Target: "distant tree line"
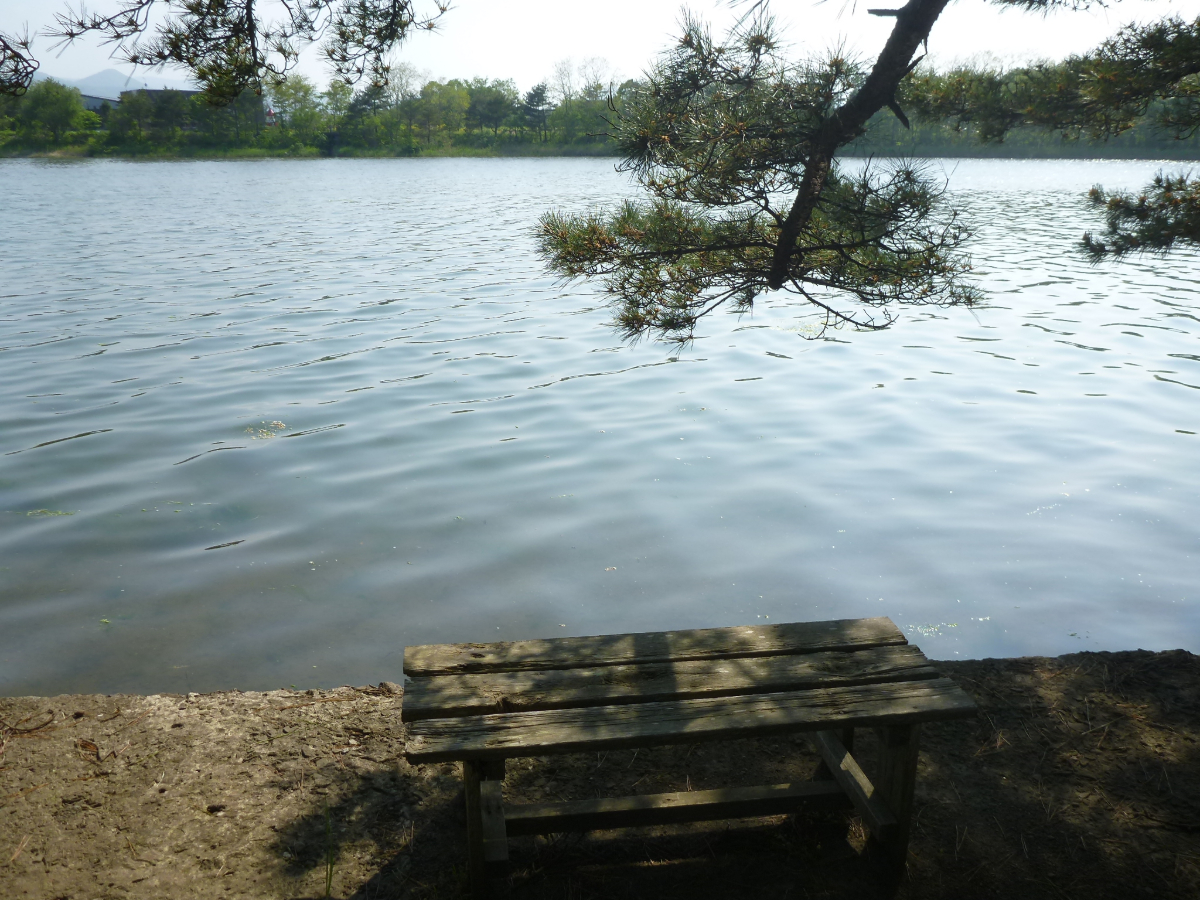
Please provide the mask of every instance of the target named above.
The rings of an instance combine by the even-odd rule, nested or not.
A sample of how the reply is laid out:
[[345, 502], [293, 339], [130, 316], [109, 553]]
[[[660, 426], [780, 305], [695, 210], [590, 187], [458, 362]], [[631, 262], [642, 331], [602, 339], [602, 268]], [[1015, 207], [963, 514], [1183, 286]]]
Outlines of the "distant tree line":
[[336, 78], [323, 90], [302, 75], [294, 74], [256, 90], [245, 90], [229, 106], [213, 106], [206, 94], [167, 90], [123, 92], [119, 103], [86, 111], [80, 92], [50, 79], [38, 81], [22, 97], [0, 97], [0, 149], [14, 153], [76, 148], [89, 153], [184, 155], [209, 152], [236, 151], [305, 155], [431, 155], [463, 153], [610, 154], [608, 130], [636, 82], [614, 83], [602, 62], [595, 59], [577, 67], [564, 63], [556, 67], [554, 77], [521, 93], [511, 80], [428, 80], [410, 66], [396, 66], [387, 85], [367, 84], [357, 89]]
[[[504, 153], [526, 155], [616, 154], [610, 133], [642, 82], [614, 83], [601, 60], [590, 60], [577, 67], [561, 62], [552, 77], [521, 94], [511, 80], [428, 80], [406, 65], [393, 69], [388, 86], [366, 85], [356, 90], [336, 78], [323, 91], [302, 75], [292, 75], [260, 90], [246, 90], [227, 106], [214, 106], [204, 94], [169, 90], [124, 92], [119, 103], [87, 111], [79, 91], [49, 78], [35, 82], [23, 97], [0, 96], [0, 152], [10, 154], [67, 150], [97, 155], [185, 155], [232, 152], [252, 154], [406, 156]], [[977, 128], [922, 115], [906, 128], [886, 110], [872, 117], [865, 134], [846, 149], [852, 155], [888, 157], [1053, 157], [1200, 158], [1200, 136], [1174, 134], [1160, 126], [1162, 111], [1154, 107], [1127, 131], [1103, 141], [1078, 133], [1047, 133], [1043, 128], [1012, 126], [997, 140], [981, 144]]]
[[918, 113], [907, 128], [888, 110], [876, 114], [869, 123], [865, 135], [847, 146], [845, 153], [851, 156], [901, 157], [1046, 158], [1114, 158], [1192, 160], [1200, 159], [1200, 136], [1175, 134], [1163, 128], [1158, 120], [1159, 111], [1156, 104], [1146, 115], [1140, 116], [1129, 130], [1104, 138], [1065, 130], [1051, 131], [1031, 125], [1020, 125], [993, 139], [981, 138], [981, 128], [925, 117]]

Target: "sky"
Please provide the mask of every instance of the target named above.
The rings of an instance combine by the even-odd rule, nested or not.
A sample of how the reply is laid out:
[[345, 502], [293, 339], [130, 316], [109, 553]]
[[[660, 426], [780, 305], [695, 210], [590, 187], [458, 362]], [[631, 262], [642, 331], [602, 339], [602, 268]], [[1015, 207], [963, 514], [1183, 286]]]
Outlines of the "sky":
[[[605, 59], [616, 81], [638, 76], [677, 33], [682, 7], [678, 0], [606, 0], [589, 3], [565, 0], [455, 0], [436, 32], [416, 34], [395, 55], [433, 78], [511, 78], [522, 91], [551, 76], [555, 64], [568, 59], [574, 66], [589, 58]], [[1059, 11], [1046, 15], [996, 7], [981, 0], [954, 0], [935, 25], [930, 40], [930, 60], [942, 66], [990, 54], [1005, 65], [1058, 57], [1090, 49], [1128, 22], [1153, 20], [1174, 12], [1190, 20], [1200, 17], [1200, 0], [1122, 0], [1102, 9], [1079, 12]], [[772, 7], [783, 41], [795, 56], [817, 54], [841, 43], [861, 58], [872, 59], [885, 42], [892, 20], [867, 15], [867, 6], [900, 7], [900, 0], [775, 0]], [[107, 68], [127, 69], [109, 58], [109, 50], [89, 41], [52, 51], [50, 38], [37, 37], [34, 48], [46, 75], [77, 80]], [[53, 14], [64, 6], [60, 0], [0, 0], [0, 29], [12, 34], [27, 25], [35, 34], [53, 23]], [[727, 0], [693, 0], [687, 7], [721, 33], [747, 6]], [[300, 70], [322, 85], [329, 79], [316, 53], [310, 49], [302, 58]], [[118, 0], [91, 0], [88, 10], [100, 12], [115, 10]]]

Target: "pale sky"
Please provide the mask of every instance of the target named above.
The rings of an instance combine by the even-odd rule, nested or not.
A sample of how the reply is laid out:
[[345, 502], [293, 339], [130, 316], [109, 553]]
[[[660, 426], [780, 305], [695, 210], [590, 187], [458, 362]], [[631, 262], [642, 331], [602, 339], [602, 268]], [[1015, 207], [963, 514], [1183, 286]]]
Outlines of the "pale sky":
[[[676, 32], [682, 6], [677, 0], [609, 0], [589, 4], [559, 0], [456, 0], [437, 32], [417, 34], [396, 55], [436, 78], [512, 78], [522, 91], [549, 77], [557, 61], [605, 58], [618, 80], [638, 76]], [[1080, 12], [1060, 11], [1046, 15], [999, 8], [978, 0], [955, 0], [936, 24], [930, 38], [931, 60], [942, 65], [989, 53], [1010, 64], [1063, 56], [1089, 49], [1130, 21], [1149, 21], [1174, 12], [1191, 21], [1200, 15], [1200, 0], [1124, 0], [1104, 9]], [[883, 45], [892, 21], [867, 15], [867, 6], [900, 7], [900, 0], [825, 0], [775, 0], [772, 6], [783, 39], [798, 56], [842, 43], [864, 58], [872, 58]], [[116, 65], [105, 48], [82, 42], [60, 51], [50, 51], [50, 39], [39, 37], [34, 46], [44, 74], [77, 80]], [[34, 33], [51, 24], [60, 0], [0, 0], [0, 29], [12, 33], [27, 24]], [[746, 7], [723, 0], [693, 0], [688, 7], [720, 32]], [[329, 79], [314, 51], [307, 52], [300, 69], [322, 85]], [[98, 13], [116, 8], [116, 0], [92, 0], [87, 7]]]

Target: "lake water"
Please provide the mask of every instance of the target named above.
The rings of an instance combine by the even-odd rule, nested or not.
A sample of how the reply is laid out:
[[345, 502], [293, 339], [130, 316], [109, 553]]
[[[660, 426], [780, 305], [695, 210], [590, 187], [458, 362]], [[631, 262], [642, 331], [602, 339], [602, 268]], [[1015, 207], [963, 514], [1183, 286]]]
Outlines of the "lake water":
[[907, 312], [891, 330], [808, 342], [798, 332], [799, 305], [767, 296], [751, 317], [715, 316], [688, 350], [619, 340], [588, 285], [559, 286], [533, 256], [532, 226], [543, 209], [610, 202], [632, 192], [609, 160], [384, 160], [127, 163], [0, 160], [0, 694], [204, 690], [399, 681], [405, 644], [888, 615], [933, 658], [1200, 646], [1200, 257], [1193, 252], [1090, 267], [1074, 249], [1082, 229], [1096, 225], [1081, 199], [1088, 186], [1139, 187], [1160, 167], [1155, 162], [945, 161], [954, 198], [978, 229], [972, 251], [991, 302], [979, 310]]

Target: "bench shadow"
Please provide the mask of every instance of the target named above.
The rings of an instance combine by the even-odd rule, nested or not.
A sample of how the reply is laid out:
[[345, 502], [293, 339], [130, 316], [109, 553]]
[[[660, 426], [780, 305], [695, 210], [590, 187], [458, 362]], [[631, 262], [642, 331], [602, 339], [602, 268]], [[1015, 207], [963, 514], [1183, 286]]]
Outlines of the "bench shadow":
[[[786, 816], [517, 839], [510, 843], [512, 873], [507, 896], [524, 898], [599, 897], [801, 897], [800, 885], [815, 886], [825, 870], [850, 885], [854, 897], [874, 897], [870, 867], [851, 841], [851, 819], [846, 813], [813, 811]], [[809, 780], [819, 762], [801, 738], [775, 738], [663, 747], [533, 761], [512, 773], [513, 794], [548, 800], [696, 790]]]
[[[857, 856], [847, 841], [847, 816], [837, 813], [563, 835], [512, 839], [510, 875], [500, 894], [513, 897], [616, 896], [706, 896], [705, 885], [719, 880], [723, 897], [753, 896], [764, 884], [795, 885], [814, 866], [829, 862], [841, 877]], [[323, 796], [313, 796], [307, 812], [279, 829], [272, 849], [286, 878], [309, 889], [290, 895], [289, 900], [323, 897], [323, 872], [330, 853], [336, 861], [334, 898], [355, 899], [466, 897], [465, 817], [458, 765], [409, 767], [401, 761], [392, 771], [344, 774], [328, 786], [328, 807]], [[505, 782], [506, 803], [542, 802], [808, 780], [818, 761], [801, 740], [782, 738], [558, 756], [510, 761]], [[366, 855], [374, 865], [347, 891], [347, 855]]]
[[[924, 900], [975, 898], [1193, 898], [1200, 895], [1200, 721], [1200, 658], [1181, 651], [1173, 654], [1088, 654], [1073, 658], [937, 663], [981, 705], [976, 719], [925, 726], [907, 876], [896, 896]], [[867, 898], [884, 895], [864, 853], [862, 826], [848, 813], [816, 813], [764, 819], [517, 839], [511, 841], [511, 868], [500, 895], [531, 900], [609, 898], [786, 897]], [[384, 773], [347, 773], [330, 787], [329, 823], [322, 798], [314, 795], [307, 812], [279, 830], [274, 849], [283, 872], [309, 886], [318, 884], [330, 846], [340, 861], [333, 897], [368, 900], [466, 897], [464, 816], [458, 765], [407, 766], [402, 759]], [[809, 778], [818, 761], [800, 738], [772, 738], [515, 760], [508, 763], [505, 802], [522, 803], [796, 781]], [[873, 769], [873, 734], [861, 731], [855, 751], [870, 775]], [[364, 859], [357, 869], [346, 858], [356, 852]], [[325, 896], [311, 888], [297, 898]]]
[[465, 826], [461, 781], [455, 765], [410, 768], [402, 761], [378, 771], [338, 770], [325, 785], [313, 789], [307, 811], [278, 829], [270, 849], [285, 883], [305, 886], [305, 890], [287, 894], [289, 900], [324, 898], [326, 869], [332, 859], [335, 885], [328, 896], [336, 898], [458, 897], [465, 882], [463, 834]]
[[922, 884], [922, 896], [1065, 898], [1200, 897], [1200, 818], [1195, 801], [1200, 794], [1200, 657], [1181, 651], [1156, 654], [1132, 651], [1070, 655], [1054, 659], [989, 660], [937, 664], [976, 698], [981, 711], [974, 721], [925, 728], [908, 884]]

